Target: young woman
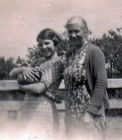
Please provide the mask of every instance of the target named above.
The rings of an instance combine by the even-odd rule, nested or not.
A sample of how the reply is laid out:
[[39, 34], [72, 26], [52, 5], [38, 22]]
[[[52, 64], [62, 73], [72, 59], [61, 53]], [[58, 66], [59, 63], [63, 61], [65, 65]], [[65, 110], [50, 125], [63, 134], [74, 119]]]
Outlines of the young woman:
[[43, 135], [44, 133], [50, 137], [57, 128], [58, 124], [58, 116], [56, 106], [54, 101], [46, 95], [54, 94], [52, 95], [55, 96], [54, 90], [58, 88], [62, 78], [64, 66], [62, 61], [57, 55], [56, 48], [60, 43], [60, 38], [57, 33], [51, 29], [44, 29], [38, 34], [37, 38], [38, 46], [39, 50], [43, 53], [43, 58], [44, 56], [45, 60], [38, 68], [38, 71], [41, 72], [41, 76], [40, 80], [36, 78], [38, 78], [38, 74], [36, 74], [36, 70], [34, 68], [28, 67], [23, 67], [18, 69], [12, 70], [14, 71], [9, 74], [12, 75], [23, 72], [22, 73], [23, 77], [25, 77], [24, 79], [27, 83], [26, 79], [30, 80], [28, 81], [34, 81], [30, 84], [25, 84], [27, 85], [20, 84], [20, 89], [26, 92], [24, 100], [23, 109], [23, 117], [26, 121], [27, 123], [31, 118], [31, 124], [30, 129], [36, 133], [41, 134]]

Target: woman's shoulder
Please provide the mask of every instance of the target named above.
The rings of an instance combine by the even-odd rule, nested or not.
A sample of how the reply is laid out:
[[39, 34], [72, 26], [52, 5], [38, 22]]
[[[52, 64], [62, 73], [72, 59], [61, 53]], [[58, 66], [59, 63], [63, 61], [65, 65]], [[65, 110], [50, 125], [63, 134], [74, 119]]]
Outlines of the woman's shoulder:
[[88, 52], [93, 53], [91, 54], [95, 54], [98, 53], [103, 54], [103, 53], [99, 46], [97, 46], [91, 43], [89, 43], [88, 46]]
[[91, 43], [89, 43], [88, 46], [89, 50], [92, 51], [99, 51], [100, 50], [99, 46], [97, 46]]

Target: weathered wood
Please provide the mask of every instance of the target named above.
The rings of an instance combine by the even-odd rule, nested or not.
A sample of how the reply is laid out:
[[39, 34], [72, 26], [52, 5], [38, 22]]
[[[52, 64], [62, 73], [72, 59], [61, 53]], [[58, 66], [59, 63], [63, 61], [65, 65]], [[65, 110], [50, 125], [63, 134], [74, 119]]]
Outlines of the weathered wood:
[[[24, 101], [0, 101], [0, 111], [5, 110], [21, 110], [21, 109], [23, 102]], [[122, 99], [111, 99], [110, 102], [110, 109], [117, 109], [122, 108]], [[60, 110], [64, 111], [65, 110], [65, 106], [64, 101], [60, 104], [56, 104], [58, 110], [60, 111]]]
[[5, 110], [20, 110], [22, 106], [23, 101], [0, 101], [0, 111]]
[[118, 109], [122, 108], [122, 99], [113, 99], [109, 100], [110, 102], [110, 109]]
[[0, 91], [6, 91], [15, 90], [19, 90], [18, 84], [16, 80], [1, 80], [0, 83]]
[[[1, 80], [0, 83], [0, 91], [15, 90], [19, 90], [18, 84], [16, 80]], [[122, 88], [122, 79], [108, 79], [108, 88]], [[64, 82], [63, 80], [59, 88], [60, 89], [64, 89]]]
[[[1, 80], [0, 83], [0, 91], [8, 91], [15, 90], [19, 90], [19, 88], [16, 80]], [[5, 109], [10, 110], [8, 109], [13, 109], [17, 110], [20, 109], [22, 102], [23, 101], [0, 101], [0, 110], [2, 110], [2, 108]], [[108, 88], [122, 88], [122, 79], [108, 79]], [[110, 109], [121, 108], [122, 108], [122, 99], [111, 99], [110, 102]], [[64, 88], [64, 82], [62, 82], [60, 86], [58, 92], [62, 94], [63, 94], [65, 89]], [[58, 109], [60, 110], [64, 110], [65, 106], [64, 108], [64, 102], [61, 104], [57, 105]]]
[[122, 79], [108, 79], [108, 88], [122, 88]]
[[[5, 111], [13, 110], [17, 110], [17, 111], [22, 109], [22, 107], [23, 101], [0, 101], [0, 111], [2, 111], [7, 110]], [[56, 104], [58, 110], [64, 110], [65, 109], [65, 105], [63, 100], [61, 104]]]
[[[120, 79], [108, 79], [108, 86], [106, 87], [111, 88], [122, 88], [122, 78]], [[59, 88], [59, 89], [63, 89], [64, 87], [64, 82], [63, 80]]]

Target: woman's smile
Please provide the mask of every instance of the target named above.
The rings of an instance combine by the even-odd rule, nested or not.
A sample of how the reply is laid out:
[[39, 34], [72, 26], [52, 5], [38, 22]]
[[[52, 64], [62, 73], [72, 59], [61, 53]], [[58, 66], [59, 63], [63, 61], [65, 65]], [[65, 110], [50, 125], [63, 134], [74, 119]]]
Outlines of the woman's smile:
[[44, 57], [48, 58], [46, 57], [50, 57], [54, 54], [55, 50], [54, 44], [52, 40], [46, 39], [44, 39], [40, 41], [38, 46], [41, 52], [42, 51], [44, 55]]

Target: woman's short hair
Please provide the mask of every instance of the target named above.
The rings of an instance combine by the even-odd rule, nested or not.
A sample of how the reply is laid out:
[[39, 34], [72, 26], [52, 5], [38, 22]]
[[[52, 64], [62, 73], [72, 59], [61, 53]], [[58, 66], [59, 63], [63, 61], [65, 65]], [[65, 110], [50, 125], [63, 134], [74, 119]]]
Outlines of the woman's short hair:
[[58, 45], [61, 39], [59, 35], [53, 30], [49, 28], [47, 28], [43, 30], [38, 34], [37, 38], [37, 42], [39, 42], [44, 39], [49, 39], [53, 41], [54, 43], [54, 45]]
[[82, 27], [87, 34], [89, 32], [88, 28], [87, 23], [83, 17], [79, 16], [74, 16], [69, 19], [68, 20], [65, 26], [67, 29], [68, 27], [69, 26], [73, 24], [77, 24], [81, 26], [81, 29]]

